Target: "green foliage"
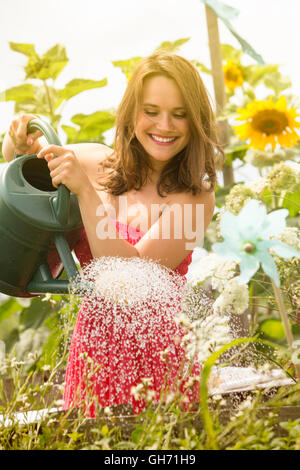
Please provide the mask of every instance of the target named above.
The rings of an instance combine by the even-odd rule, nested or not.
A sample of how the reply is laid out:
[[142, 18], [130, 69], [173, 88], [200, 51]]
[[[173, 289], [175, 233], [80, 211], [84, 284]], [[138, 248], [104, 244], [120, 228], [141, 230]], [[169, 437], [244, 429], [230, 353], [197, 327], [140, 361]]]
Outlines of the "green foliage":
[[[183, 411], [181, 394], [175, 394], [175, 399], [166, 406], [153, 407], [151, 403], [135, 426], [129, 438], [120, 435], [120, 431], [111, 419], [101, 418], [99, 426], [93, 428], [90, 435], [84, 427], [86, 419], [79, 411], [77, 418], [71, 420], [68, 412], [49, 416], [38, 425], [21, 426], [15, 423], [0, 432], [0, 449], [135, 449], [202, 449], [217, 448], [226, 450], [257, 449], [300, 449], [300, 419], [280, 423], [284, 436], [276, 434], [279, 407], [299, 401], [299, 387], [289, 388], [286, 393], [279, 391], [270, 403], [273, 413], [262, 418], [261, 414], [265, 406], [265, 397], [256, 394], [248, 407], [238, 410], [226, 424], [221, 422], [222, 405], [207, 396], [203, 382], [204, 400], [193, 416]], [[18, 362], [5, 369], [5, 375], [15, 380], [14, 395], [9, 403], [2, 405], [1, 372], [0, 377], [0, 413], [10, 418], [17, 409], [25, 410], [46, 407], [45, 390], [53, 388], [52, 378], [56, 371], [65, 367], [69, 342], [80, 301], [67, 296], [49, 295], [29, 299], [5, 298], [0, 305], [0, 340], [4, 342], [8, 356], [16, 354]], [[24, 83], [7, 89], [0, 94], [2, 101], [15, 101], [15, 113], [27, 113], [40, 114], [49, 119], [55, 129], [62, 128], [67, 137], [67, 143], [88, 142], [105, 143], [104, 133], [115, 125], [115, 109], [99, 110], [90, 114], [78, 113], [71, 117], [71, 125], [63, 123], [63, 109], [66, 103], [85, 91], [101, 88], [107, 86], [107, 79], [91, 80], [76, 77], [59, 89], [55, 82], [69, 62], [64, 46], [55, 45], [42, 55], [37, 53], [33, 44], [10, 43], [11, 50], [24, 55], [28, 60], [24, 68]], [[225, 43], [222, 47], [223, 61], [233, 61], [241, 70], [244, 81], [237, 94], [233, 91], [227, 91], [227, 103], [219, 120], [230, 120], [236, 116], [237, 109], [256, 99], [256, 88], [262, 85], [277, 97], [291, 86], [290, 80], [279, 72], [279, 66], [262, 64], [243, 65], [243, 52]], [[279, 346], [285, 345], [285, 336], [268, 278], [259, 270], [250, 283], [251, 301], [250, 305], [251, 331]], [[249, 197], [261, 199], [269, 210], [287, 207], [292, 225], [299, 221], [300, 190], [274, 192], [267, 183], [261, 192], [248, 188], [243, 183], [216, 187], [216, 205], [220, 210], [225, 204], [237, 212]], [[299, 276], [299, 266], [284, 260], [280, 271], [285, 303], [289, 313], [295, 338], [300, 337], [297, 308], [299, 298], [293, 289]], [[245, 165], [249, 147], [246, 142], [238, 141], [231, 131], [229, 144], [225, 147], [226, 163], [230, 166], [236, 159]], [[127, 80], [142, 57], [135, 56], [126, 60], [113, 61], [113, 65], [121, 70]], [[218, 215], [215, 215], [206, 234], [205, 247], [208, 251], [218, 232]], [[51, 370], [51, 379], [42, 385], [29, 385], [29, 378], [46, 369]], [[190, 39], [184, 38], [173, 41], [165, 41], [155, 48], [175, 52]], [[286, 349], [279, 359], [272, 348], [269, 359], [284, 368], [290, 360], [290, 354]], [[289, 107], [299, 107], [300, 101], [296, 96], [285, 94]], [[198, 60], [191, 60], [201, 73], [211, 74], [210, 70]], [[18, 374], [28, 374], [27, 386], [20, 386]], [[215, 358], [206, 367], [203, 381], [207, 380]], [[205, 429], [195, 426], [194, 417], [203, 421]], [[297, 148], [292, 159], [297, 159]], [[256, 352], [264, 354], [258, 347]], [[275, 166], [275, 158], [270, 165]], [[39, 403], [34, 400], [38, 395]]]
[[267, 319], [261, 322], [259, 328], [261, 333], [262, 333], [272, 340], [279, 341], [284, 340], [285, 336], [285, 332], [282, 323], [279, 319], [275, 318], [270, 318], [272, 319]]
[[[137, 56], [125, 60], [113, 61], [112, 62], [114, 66], [120, 68], [122, 72], [125, 76], [128, 82], [130, 80], [133, 70], [141, 60], [143, 57]], [[164, 50], [170, 52], [176, 52], [183, 44], [187, 42], [191, 38], [184, 38], [173, 41], [166, 41], [160, 44], [155, 50]], [[200, 67], [200, 63], [199, 64]]]
[[109, 110], [105, 111], [99, 111], [92, 114], [87, 115], [83, 114], [77, 114], [72, 117], [71, 120], [77, 127], [68, 126], [64, 125], [62, 127], [68, 137], [68, 143], [89, 142], [96, 142], [105, 143], [103, 135], [104, 132], [110, 129], [114, 126], [115, 118], [115, 114], [114, 110]]
[[177, 52], [181, 46], [190, 40], [190, 38], [183, 38], [170, 42], [172, 41], [165, 41], [160, 44], [156, 49], [157, 50], [164, 50], [168, 52], [173, 53]]
[[[41, 56], [38, 55], [33, 44], [23, 44], [10, 42], [10, 46], [12, 50], [23, 54], [28, 57], [28, 63], [24, 66], [25, 76], [25, 83], [5, 90], [0, 95], [2, 101], [15, 101], [15, 114], [28, 113], [41, 115], [48, 118], [52, 126], [57, 130], [62, 118], [62, 109], [66, 102], [84, 91], [103, 87], [107, 85], [107, 79], [95, 80], [84, 79], [80, 78], [74, 79], [67, 83], [64, 88], [55, 88], [55, 81], [68, 63], [69, 60], [64, 46], [58, 44], [50, 48], [46, 53]], [[38, 84], [27, 83], [27, 80], [37, 80]], [[103, 136], [100, 134], [97, 141], [103, 142]], [[91, 138], [95, 139], [94, 134]]]
[[115, 67], [119, 67], [124, 75], [125, 75], [127, 80], [129, 80], [135, 67], [139, 63], [142, 58], [143, 57], [134, 57], [129, 59], [116, 61], [112, 61], [112, 63]]
[[[25, 76], [24, 83], [5, 90], [0, 93], [0, 101], [13, 101], [15, 105], [15, 114], [28, 113], [41, 115], [49, 119], [50, 123], [57, 130], [60, 126], [67, 136], [67, 143], [92, 142], [105, 143], [104, 133], [108, 130], [113, 128], [115, 123], [115, 109], [100, 110], [89, 114], [78, 113], [71, 117], [72, 126], [63, 123], [63, 109], [67, 101], [86, 91], [101, 88], [107, 86], [107, 79], [94, 80], [79, 78], [72, 79], [62, 88], [57, 88], [55, 82], [69, 62], [65, 47], [59, 44], [53, 46], [42, 55], [37, 54], [35, 45], [9, 42], [11, 50], [22, 54], [28, 59], [24, 67]], [[28, 353], [32, 347], [36, 347], [38, 354], [35, 362], [30, 366], [38, 369], [46, 363], [53, 365], [70, 336], [78, 306], [73, 300], [66, 296], [46, 296], [24, 300], [9, 298], [0, 304], [0, 340], [4, 341], [7, 352], [11, 352], [15, 348], [19, 355]], [[120, 68], [128, 79], [141, 57], [134, 57], [130, 59], [112, 62], [115, 66]], [[175, 52], [190, 39], [184, 38], [173, 41], [165, 41], [156, 48]], [[0, 145], [4, 137], [4, 133], [1, 137]], [[63, 320], [68, 318], [69, 323]], [[25, 368], [29, 366], [26, 362]]]
[[[67, 346], [78, 310], [78, 299], [67, 296], [55, 295], [48, 295], [26, 299], [7, 297], [0, 305], [0, 327], [1, 329], [0, 340], [5, 343], [5, 349], [7, 353], [15, 352], [18, 360], [24, 360], [24, 372], [30, 368], [39, 369], [45, 364], [50, 364], [54, 367], [59, 357]], [[27, 355], [34, 352], [36, 355], [34, 362]]]
[[[184, 410], [182, 406], [184, 396], [178, 390], [174, 390], [167, 400], [168, 395], [162, 396], [162, 400], [155, 406], [147, 396], [147, 387], [143, 388], [148, 407], [138, 416], [119, 414], [116, 408], [98, 408], [96, 419], [88, 420], [83, 408], [61, 411], [62, 382], [63, 378], [58, 375], [61, 360], [54, 367], [44, 366], [42, 372], [32, 371], [25, 376], [22, 375], [22, 361], [17, 361], [12, 357], [6, 357], [2, 362], [0, 370], [0, 450], [154, 450], [174, 451], [179, 450], [300, 450], [300, 420], [298, 406], [300, 389], [299, 384], [279, 388], [270, 392], [256, 390], [235, 399], [234, 406], [230, 396], [207, 395], [207, 384], [212, 368], [221, 352], [212, 355], [205, 363], [201, 384], [201, 402], [194, 404], [193, 411]], [[26, 419], [26, 413], [31, 410], [40, 410], [39, 419], [31, 422]], [[288, 419], [283, 417], [286, 406], [289, 412], [293, 406], [295, 415]], [[245, 339], [239, 339], [223, 347], [227, 350], [234, 343], [241, 346]], [[25, 419], [22, 423], [17, 419], [22, 412]], [[256, 338], [247, 338], [248, 344], [255, 342]], [[9, 378], [11, 386], [8, 391], [6, 378]]]
[[23, 54], [28, 57], [28, 61], [25, 67], [26, 79], [30, 78], [35, 79], [45, 80], [49, 78], [56, 79], [68, 62], [68, 58], [64, 47], [58, 44], [48, 50], [44, 55], [40, 56], [37, 53], [33, 44], [23, 44], [11, 42], [9, 44], [11, 49], [15, 51]]

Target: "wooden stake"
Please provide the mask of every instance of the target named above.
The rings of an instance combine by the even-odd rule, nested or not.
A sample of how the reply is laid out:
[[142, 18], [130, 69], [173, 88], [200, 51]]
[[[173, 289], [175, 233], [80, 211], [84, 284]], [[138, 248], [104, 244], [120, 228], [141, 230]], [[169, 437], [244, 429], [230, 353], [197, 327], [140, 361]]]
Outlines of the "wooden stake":
[[[224, 74], [223, 70], [221, 45], [219, 35], [218, 21], [217, 17], [211, 8], [205, 5], [207, 27], [209, 43], [210, 56], [216, 106], [216, 115], [218, 116], [222, 111], [226, 103], [226, 98]], [[219, 137], [220, 143], [224, 146], [228, 145], [230, 136], [229, 126], [227, 120], [218, 121]], [[232, 184], [234, 181], [234, 177], [232, 165], [228, 165], [224, 164], [223, 169], [223, 173], [224, 185]]]
[[[290, 324], [286, 310], [284, 304], [282, 296], [281, 291], [276, 285], [272, 278], [271, 279], [275, 297], [279, 310], [281, 318], [284, 328], [287, 341], [289, 348], [292, 353], [295, 349], [293, 345], [294, 341], [292, 332]], [[300, 380], [300, 364], [295, 364], [295, 367], [297, 375], [298, 380]]]

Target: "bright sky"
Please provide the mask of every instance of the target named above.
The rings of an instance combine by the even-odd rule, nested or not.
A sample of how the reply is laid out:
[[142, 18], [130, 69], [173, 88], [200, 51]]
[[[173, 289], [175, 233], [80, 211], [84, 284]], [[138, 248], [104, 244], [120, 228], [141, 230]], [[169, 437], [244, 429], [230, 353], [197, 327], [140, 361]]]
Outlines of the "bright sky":
[[[190, 36], [190, 40], [178, 52], [188, 59], [197, 59], [210, 67], [208, 44], [204, 5], [198, 0], [59, 0], [1, 0], [0, 52], [1, 62], [0, 91], [22, 83], [24, 77], [23, 66], [27, 61], [26, 57], [9, 49], [8, 41], [34, 43], [38, 53], [43, 54], [49, 48], [58, 43], [65, 45], [70, 61], [57, 81], [57, 86], [62, 86], [73, 78], [90, 78], [95, 79], [108, 78], [108, 86], [94, 91], [89, 91], [70, 100], [64, 110], [64, 124], [73, 114], [81, 112], [89, 113], [101, 109], [117, 106], [125, 88], [125, 81], [120, 71], [111, 65], [111, 61], [150, 54], [162, 42]], [[299, 42], [300, 0], [225, 0], [227, 4], [239, 10], [240, 14], [232, 23], [237, 32], [262, 56], [266, 63], [282, 64], [280, 70], [291, 78], [293, 85], [293, 92], [300, 97], [300, 63], [297, 52]], [[13, 115], [13, 103], [0, 103], [0, 133], [6, 130]], [[219, 22], [221, 41], [238, 47], [237, 41], [223, 24]], [[210, 93], [213, 94], [211, 79], [203, 73], [203, 78]]]

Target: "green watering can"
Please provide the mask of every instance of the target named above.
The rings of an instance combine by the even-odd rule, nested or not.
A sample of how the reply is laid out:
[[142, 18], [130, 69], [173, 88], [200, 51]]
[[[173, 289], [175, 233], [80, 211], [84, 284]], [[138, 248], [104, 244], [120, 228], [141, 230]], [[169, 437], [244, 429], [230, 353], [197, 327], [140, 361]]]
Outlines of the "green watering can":
[[[77, 199], [64, 185], [60, 185], [58, 189], [53, 187], [47, 163], [44, 159], [39, 159], [34, 155], [15, 156], [14, 160], [8, 163], [0, 164], [0, 292], [14, 297], [30, 297], [47, 293], [61, 294], [70, 292], [70, 282], [79, 274], [71, 252], [79, 238], [83, 227]], [[34, 119], [28, 123], [28, 133], [39, 130], [43, 133], [49, 144], [61, 145], [56, 133], [48, 123], [40, 119]], [[62, 280], [58, 279], [62, 272], [64, 267], [69, 280]]]

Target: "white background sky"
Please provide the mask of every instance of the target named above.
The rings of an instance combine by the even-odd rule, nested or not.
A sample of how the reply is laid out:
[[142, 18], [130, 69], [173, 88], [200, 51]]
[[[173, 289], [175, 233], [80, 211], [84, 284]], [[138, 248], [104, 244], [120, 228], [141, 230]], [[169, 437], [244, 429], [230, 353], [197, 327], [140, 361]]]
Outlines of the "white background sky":
[[[24, 56], [9, 49], [9, 41], [35, 44], [38, 53], [43, 54], [49, 48], [58, 43], [65, 45], [70, 60], [56, 82], [56, 86], [62, 86], [73, 78], [88, 78], [97, 79], [108, 78], [108, 87], [86, 92], [72, 99], [66, 106], [64, 112], [64, 123], [68, 124], [68, 118], [78, 112], [88, 113], [101, 109], [117, 106], [125, 88], [125, 81], [119, 69], [112, 66], [111, 61], [150, 54], [161, 42], [190, 37], [190, 41], [183, 45], [179, 53], [188, 59], [197, 59], [210, 67], [209, 54], [204, 5], [198, 0], [37, 0], [0, 0], [1, 12], [0, 37], [0, 91], [22, 83], [24, 76], [23, 67], [28, 59]], [[300, 97], [300, 59], [298, 51], [299, 46], [300, 0], [226, 0], [225, 3], [239, 10], [239, 16], [231, 22], [237, 32], [250, 43], [255, 50], [261, 55], [266, 63], [275, 63], [281, 65], [280, 71], [291, 78], [293, 85], [292, 91]], [[13, 115], [13, 103], [0, 103], [0, 133], [6, 130]], [[221, 42], [240, 47], [236, 40], [219, 20]], [[211, 78], [204, 74], [203, 78], [210, 93], [213, 94]]]

